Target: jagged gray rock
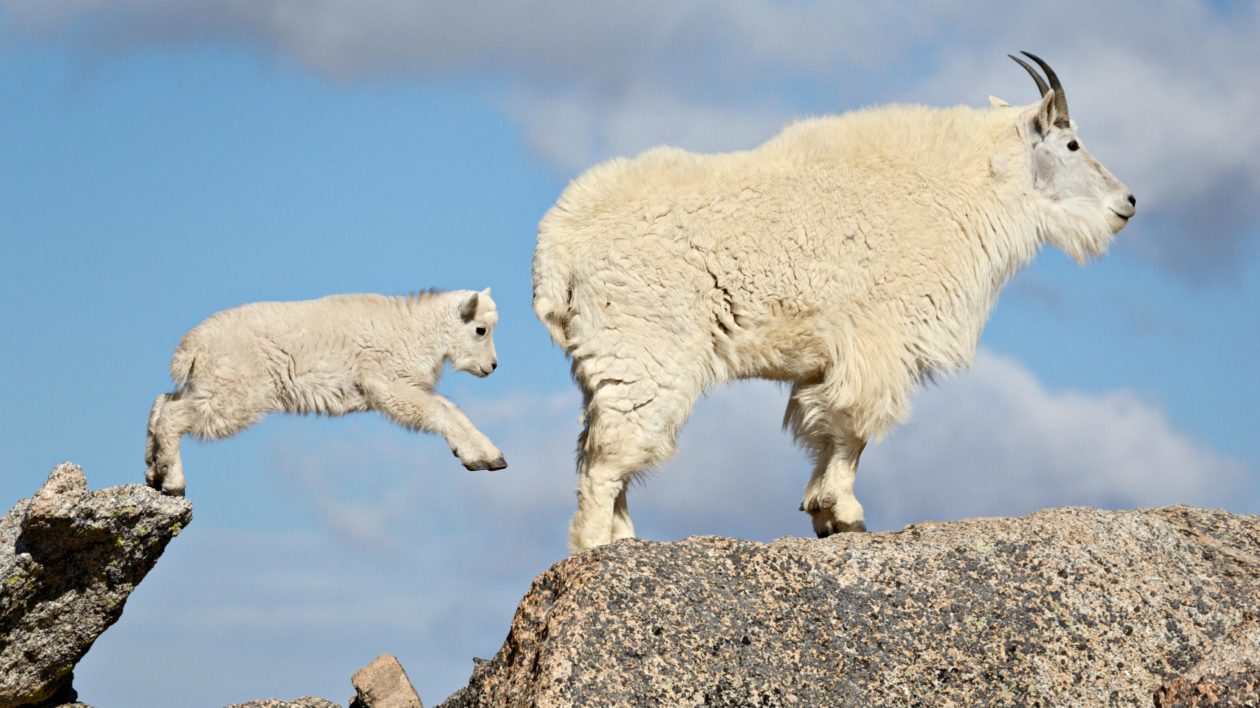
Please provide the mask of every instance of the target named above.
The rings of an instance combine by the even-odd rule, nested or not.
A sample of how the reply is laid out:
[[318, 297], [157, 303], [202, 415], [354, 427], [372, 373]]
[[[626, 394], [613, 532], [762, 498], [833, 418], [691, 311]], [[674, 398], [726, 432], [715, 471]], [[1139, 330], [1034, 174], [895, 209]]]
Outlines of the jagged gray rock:
[[1047, 510], [1026, 517], [919, 524], [896, 533], [843, 534], [820, 540], [789, 538], [766, 544], [706, 536], [670, 543], [624, 541], [570, 557], [541, 575], [521, 603], [501, 651], [476, 669], [468, 685], [441, 705], [449, 707], [501, 705], [1151, 705], [1160, 687], [1185, 675], [1188, 682], [1247, 670], [1246, 664], [1213, 672], [1213, 648], [1254, 644], [1249, 628], [1260, 605], [1260, 517], [1180, 507], [1118, 512], [1073, 508]]
[[170, 540], [192, 519], [192, 505], [182, 497], [165, 497], [143, 485], [118, 486], [91, 492], [79, 466], [66, 462], [53, 470], [44, 486], [30, 499], [20, 500], [0, 521], [0, 672], [0, 708], [41, 702], [55, 696], [73, 699], [72, 670], [98, 637], [121, 616], [126, 598], [156, 562]]

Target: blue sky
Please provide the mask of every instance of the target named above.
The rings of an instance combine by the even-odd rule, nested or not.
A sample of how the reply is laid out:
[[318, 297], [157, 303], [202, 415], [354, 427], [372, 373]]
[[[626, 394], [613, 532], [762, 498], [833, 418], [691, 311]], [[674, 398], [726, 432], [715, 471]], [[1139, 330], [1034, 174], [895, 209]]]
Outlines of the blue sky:
[[[1106, 257], [1084, 269], [1047, 250], [1006, 289], [985, 333], [975, 368], [920, 394], [913, 419], [866, 452], [857, 488], [873, 529], [894, 530], [913, 521], [1021, 513], [1067, 503], [1122, 508], [1186, 502], [1260, 514], [1260, 437], [1254, 433], [1260, 347], [1260, 90], [1260, 20], [1254, 3], [1067, 3], [1039, 9], [998, 2], [912, 9], [814, 2], [474, 3], [219, 0], [195, 3], [0, 0], [0, 326], [7, 335], [0, 347], [0, 488], [9, 504], [33, 493], [58, 461], [79, 462], [93, 487], [142, 482], [143, 426], [154, 395], [169, 389], [168, 360], [182, 333], [215, 311], [253, 300], [312, 298], [326, 293], [492, 287], [501, 311], [498, 372], [484, 380], [451, 373], [440, 386], [503, 448], [511, 467], [497, 474], [464, 472], [437, 437], [407, 433], [370, 414], [334, 420], [276, 416], [229, 440], [183, 446], [194, 519], [78, 669], [76, 686], [96, 706], [205, 705], [312, 693], [343, 701], [352, 672], [383, 651], [399, 656], [425, 701], [435, 704], [466, 681], [473, 656], [491, 657], [532, 579], [565, 553], [579, 403], [564, 359], [531, 314], [529, 268], [536, 223], [571, 178], [596, 161], [665, 143], [703, 151], [752, 147], [794, 118], [892, 101], [983, 106], [990, 93], [1021, 104], [1036, 97], [1030, 80], [1004, 54], [1026, 48], [1050, 60], [1063, 80], [1085, 144], [1138, 195], [1139, 213]], [[711, 392], [683, 432], [680, 456], [630, 495], [640, 536], [661, 540], [711, 532], [761, 540], [810, 532], [797, 508], [808, 464], [778, 427], [786, 394], [772, 384], [744, 383]]]

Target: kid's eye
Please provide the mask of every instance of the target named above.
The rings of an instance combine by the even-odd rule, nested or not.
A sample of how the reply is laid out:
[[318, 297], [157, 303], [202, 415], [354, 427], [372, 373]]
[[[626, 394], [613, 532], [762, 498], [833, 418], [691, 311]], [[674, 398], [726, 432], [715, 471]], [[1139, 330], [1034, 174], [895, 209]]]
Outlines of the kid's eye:
[[484, 336], [488, 330], [483, 326], [479, 326], [474, 330], [478, 336]]
[[1067, 144], [1067, 148], [1071, 151], [1075, 151], [1079, 150], [1079, 144], [1076, 140], [1072, 140]]

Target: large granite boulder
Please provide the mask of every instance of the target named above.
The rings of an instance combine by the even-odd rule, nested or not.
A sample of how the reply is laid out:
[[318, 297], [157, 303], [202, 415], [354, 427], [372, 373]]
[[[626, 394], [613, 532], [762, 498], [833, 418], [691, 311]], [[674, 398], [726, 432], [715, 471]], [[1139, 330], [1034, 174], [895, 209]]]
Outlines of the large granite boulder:
[[710, 537], [667, 543], [624, 541], [567, 558], [539, 577], [522, 601], [501, 651], [475, 669], [469, 685], [441, 705], [728, 705], [1152, 705], [1159, 690], [1170, 703], [1223, 680], [1245, 697], [1260, 665], [1229, 647], [1255, 647], [1255, 621], [1260, 608], [1260, 518], [1174, 506], [1166, 509], [1117, 512], [1075, 508], [1047, 510], [1026, 517], [919, 524], [895, 533], [842, 534], [823, 540], [785, 538], [769, 544]]
[[192, 519], [192, 505], [183, 497], [167, 497], [144, 485], [131, 485], [90, 492], [80, 467], [66, 462], [53, 470], [44, 486], [32, 498], [19, 501], [0, 522], [0, 708], [50, 700], [73, 701], [72, 670], [98, 637], [121, 616], [126, 598], [156, 562], [170, 540]]

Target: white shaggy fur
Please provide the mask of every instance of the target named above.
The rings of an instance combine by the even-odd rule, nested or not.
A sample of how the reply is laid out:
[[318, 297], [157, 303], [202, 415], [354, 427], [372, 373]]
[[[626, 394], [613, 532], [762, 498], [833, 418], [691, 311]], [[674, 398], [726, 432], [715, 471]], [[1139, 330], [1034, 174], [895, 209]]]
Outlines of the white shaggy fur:
[[501, 469], [507, 466], [500, 451], [453, 403], [433, 390], [448, 360], [454, 369], [486, 377], [498, 366], [492, 336], [498, 313], [489, 289], [481, 291], [432, 292], [396, 297], [368, 294], [336, 295], [310, 301], [254, 303], [217, 313], [186, 334], [174, 354], [170, 369], [177, 391], [157, 396], [149, 417], [145, 456], [147, 482], [167, 493], [182, 495], [186, 486], [178, 447], [185, 432], [207, 440], [227, 437], [255, 423], [267, 413], [283, 411], [334, 416], [375, 409], [407, 428], [441, 434], [461, 462], [470, 470]]
[[893, 106], [798, 122], [754, 150], [705, 156], [665, 147], [598, 165], [575, 180], [541, 221], [533, 265], [534, 311], [569, 357], [585, 401], [585, 428], [578, 443], [578, 509], [570, 528], [570, 548], [578, 550], [634, 535], [626, 504], [626, 485], [639, 472], [673, 456], [676, 436], [699, 394], [714, 383], [743, 378], [764, 378], [792, 384], [784, 422], [816, 463], [802, 502], [818, 535], [865, 528], [863, 509], [852, 493], [858, 459], [866, 443], [907, 415], [909, 394], [925, 377], [970, 365], [984, 323], [1002, 285], [1048, 241], [1082, 261], [1099, 254], [1133, 214], [1135, 201], [1123, 185], [1076, 143], [1075, 125], [1057, 113], [1052, 90], [1031, 106], [984, 109]]

